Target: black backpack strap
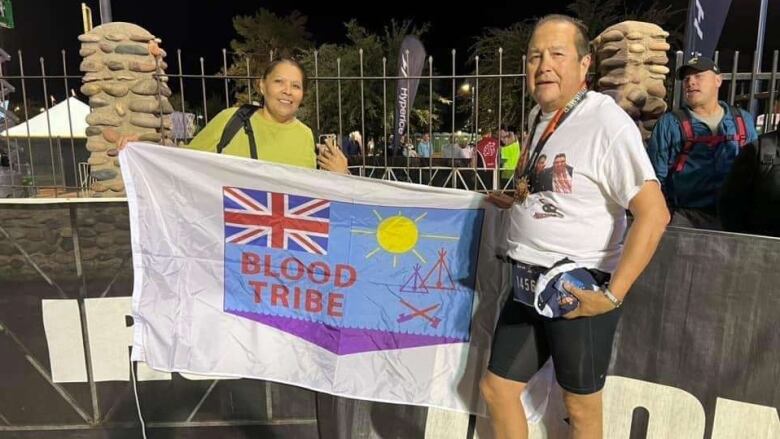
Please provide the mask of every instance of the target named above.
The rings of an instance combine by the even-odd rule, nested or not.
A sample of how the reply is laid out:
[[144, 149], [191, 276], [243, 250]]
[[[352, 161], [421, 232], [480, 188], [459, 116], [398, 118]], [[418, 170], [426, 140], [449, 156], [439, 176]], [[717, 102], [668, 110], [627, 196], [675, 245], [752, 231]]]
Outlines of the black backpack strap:
[[250, 154], [253, 159], [258, 159], [256, 142], [250, 122], [251, 117], [260, 107], [254, 105], [246, 104], [240, 107], [231, 117], [223, 130], [222, 136], [216, 148], [216, 152], [221, 154], [223, 150], [235, 136], [242, 127], [248, 138], [250, 149]]

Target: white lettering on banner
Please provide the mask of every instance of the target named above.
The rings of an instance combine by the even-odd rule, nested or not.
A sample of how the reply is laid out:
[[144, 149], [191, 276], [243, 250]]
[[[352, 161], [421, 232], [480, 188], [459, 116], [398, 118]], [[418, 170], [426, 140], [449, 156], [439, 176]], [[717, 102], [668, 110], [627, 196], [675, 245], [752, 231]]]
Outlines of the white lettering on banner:
[[696, 29], [699, 40], [704, 38], [702, 29], [701, 28], [701, 23], [704, 18], [704, 11], [702, 6], [700, 0], [696, 0], [696, 16], [694, 19], [694, 26]]
[[629, 438], [633, 411], [640, 406], [649, 412], [647, 431], [647, 438], [667, 438], [676, 437], [692, 439], [703, 437], [705, 428], [705, 412], [701, 404], [693, 395], [678, 388], [617, 376], [609, 376], [605, 387], [604, 404], [605, 438]]
[[408, 90], [406, 87], [402, 87], [400, 92], [399, 101], [399, 116], [398, 135], [404, 135], [406, 127], [407, 109]]
[[[403, 136], [406, 131], [407, 109], [408, 105], [407, 101], [409, 91], [407, 86], [402, 85], [399, 94], [399, 110], [398, 131], [396, 135]], [[409, 55], [408, 51], [401, 55], [401, 73], [403, 77], [408, 78], [409, 74]]]
[[730, 439], [734, 438], [773, 439], [780, 438], [780, 419], [776, 408], [730, 400], [723, 398], [717, 398], [713, 428], [711, 439]]
[[[125, 319], [130, 314], [131, 304], [131, 297], [116, 297], [114, 298], [92, 299], [85, 299], [86, 319], [89, 337], [89, 346], [91, 354], [93, 377], [96, 382], [109, 381], [127, 381], [129, 377], [129, 347], [132, 343], [133, 333], [132, 327]], [[138, 381], [163, 380], [170, 380], [170, 374], [154, 371], [143, 363], [138, 363], [137, 375]]]
[[87, 382], [87, 372], [84, 347], [82, 340], [82, 329], [77, 300], [42, 300], [42, 311], [44, 328], [47, 339], [47, 345], [50, 359], [52, 380], [58, 383]]
[[[619, 376], [608, 376], [604, 396], [605, 438], [629, 438], [633, 411], [640, 406], [649, 412], [647, 439], [672, 437], [703, 438], [705, 426], [705, 413], [701, 404], [693, 395], [678, 388]], [[127, 322], [131, 307], [131, 297], [85, 299], [85, 310], [94, 381], [129, 381], [129, 347], [132, 341], [132, 328]], [[44, 326], [54, 382], [87, 382], [86, 365], [78, 304], [77, 300], [42, 300]], [[718, 398], [714, 415], [712, 439], [743, 437], [767, 439], [780, 437], [780, 421], [777, 408]], [[429, 410], [426, 422], [434, 438], [437, 432], [447, 435], [439, 437], [457, 437], [450, 434], [463, 431], [469, 416], [442, 410]], [[138, 363], [138, 381], [171, 380], [171, 374], [152, 370], [143, 363]], [[533, 424], [531, 430], [533, 439], [544, 439], [548, 437], [546, 427]], [[180, 374], [188, 380], [233, 379], [237, 378], [210, 377], [188, 374]]]
[[[128, 326], [127, 320], [131, 313], [131, 296], [111, 298], [85, 299], [85, 310], [94, 381], [129, 381], [129, 347], [132, 343], [132, 325]], [[86, 362], [77, 300], [42, 300], [42, 306], [44, 326], [51, 365], [52, 379], [55, 383], [66, 382], [87, 382]], [[138, 381], [170, 380], [172, 374], [153, 370], [144, 363], [138, 362], [137, 377]], [[181, 373], [181, 377], [190, 380], [236, 379], [238, 378], [206, 376]]]

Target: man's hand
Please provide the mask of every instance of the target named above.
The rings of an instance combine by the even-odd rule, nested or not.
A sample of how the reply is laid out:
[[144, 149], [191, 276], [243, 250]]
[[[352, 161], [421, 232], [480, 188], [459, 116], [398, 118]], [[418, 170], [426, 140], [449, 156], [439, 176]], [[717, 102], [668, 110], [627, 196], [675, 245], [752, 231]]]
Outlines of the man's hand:
[[580, 303], [578, 307], [563, 316], [564, 318], [569, 319], [580, 317], [586, 317], [599, 315], [616, 309], [613, 303], [599, 291], [587, 290], [580, 289], [567, 282], [564, 285], [564, 289], [570, 293], [578, 299]]
[[502, 209], [507, 209], [511, 207], [514, 202], [514, 198], [501, 192], [489, 192], [488, 195], [487, 201], [496, 206]]

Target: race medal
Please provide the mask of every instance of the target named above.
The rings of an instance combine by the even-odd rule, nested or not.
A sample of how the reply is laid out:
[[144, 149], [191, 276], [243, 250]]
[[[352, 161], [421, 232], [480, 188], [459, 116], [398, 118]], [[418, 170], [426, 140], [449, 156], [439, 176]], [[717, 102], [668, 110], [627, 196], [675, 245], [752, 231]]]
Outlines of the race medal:
[[529, 194], [529, 190], [528, 177], [524, 175], [518, 179], [516, 183], [515, 196], [514, 198], [516, 203], [523, 203]]

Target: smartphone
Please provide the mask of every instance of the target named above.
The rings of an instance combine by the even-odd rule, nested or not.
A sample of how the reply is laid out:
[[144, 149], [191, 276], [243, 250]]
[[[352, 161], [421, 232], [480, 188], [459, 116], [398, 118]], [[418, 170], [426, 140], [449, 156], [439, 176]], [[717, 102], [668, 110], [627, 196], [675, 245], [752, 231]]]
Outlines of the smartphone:
[[321, 134], [319, 137], [319, 144], [329, 144], [328, 139], [330, 139], [332, 144], [336, 146], [336, 135], [334, 134]]

